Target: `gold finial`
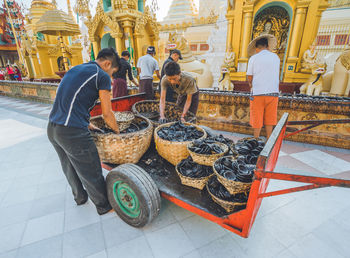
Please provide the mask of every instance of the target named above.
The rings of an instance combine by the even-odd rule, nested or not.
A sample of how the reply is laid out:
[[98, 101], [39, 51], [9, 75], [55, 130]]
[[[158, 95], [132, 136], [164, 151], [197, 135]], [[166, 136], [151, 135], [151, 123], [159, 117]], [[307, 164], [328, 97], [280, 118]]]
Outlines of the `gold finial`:
[[76, 5], [74, 7], [74, 12], [78, 14], [79, 16], [86, 17], [91, 17], [90, 11], [89, 8], [89, 0], [77, 0], [76, 3]]

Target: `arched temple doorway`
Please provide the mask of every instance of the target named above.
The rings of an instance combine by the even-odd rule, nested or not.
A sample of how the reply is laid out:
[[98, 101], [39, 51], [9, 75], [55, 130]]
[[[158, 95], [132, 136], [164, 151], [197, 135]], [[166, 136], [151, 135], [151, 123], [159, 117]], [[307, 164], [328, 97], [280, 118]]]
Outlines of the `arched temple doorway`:
[[110, 33], [105, 33], [107, 34], [104, 34], [101, 40], [101, 49], [106, 48], [112, 47], [116, 49], [116, 45], [115, 40], [113, 37], [111, 37]]
[[277, 40], [277, 46], [274, 52], [278, 55], [281, 61], [280, 70], [280, 75], [281, 81], [283, 77], [284, 65], [286, 59], [286, 55], [288, 43], [290, 26], [291, 22], [292, 12], [292, 8], [285, 3], [279, 2], [273, 2], [275, 3], [268, 4], [259, 9], [255, 15], [253, 25], [252, 40], [258, 36], [266, 34], [270, 34], [275, 36]]

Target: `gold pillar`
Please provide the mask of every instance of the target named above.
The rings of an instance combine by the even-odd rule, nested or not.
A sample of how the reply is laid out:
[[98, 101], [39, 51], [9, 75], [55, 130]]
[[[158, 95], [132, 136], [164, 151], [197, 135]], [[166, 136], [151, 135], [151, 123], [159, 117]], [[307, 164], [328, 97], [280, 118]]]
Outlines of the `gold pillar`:
[[248, 45], [251, 40], [252, 19], [253, 15], [253, 7], [254, 6], [251, 5], [243, 7], [243, 13], [244, 11], [243, 18], [244, 22], [243, 29], [243, 33], [242, 42], [240, 59], [247, 59], [248, 57], [247, 49]]
[[289, 56], [289, 58], [297, 58], [299, 49], [301, 42], [301, 38], [304, 30], [304, 26], [306, 15], [307, 9], [308, 8], [304, 5], [300, 6], [297, 6], [296, 12], [295, 19], [291, 36]]
[[141, 40], [143, 36], [144, 35], [138, 34], [133, 35], [135, 36], [136, 49], [135, 50], [135, 60], [137, 60], [141, 57], [143, 53], [142, 52], [142, 42]]
[[111, 33], [111, 37], [113, 37], [116, 41], [116, 49], [119, 55], [121, 55], [122, 50], [123, 52], [124, 47], [123, 47], [124, 45], [122, 41], [123, 34], [121, 33]]
[[95, 58], [97, 57], [99, 51], [98, 42], [99, 39], [96, 37], [92, 38], [90, 38], [90, 42], [92, 43], [92, 46]]
[[232, 49], [232, 43], [233, 25], [234, 20], [233, 16], [226, 16], [226, 17], [228, 20], [227, 38], [227, 42], [226, 49], [227, 50], [231, 47]]

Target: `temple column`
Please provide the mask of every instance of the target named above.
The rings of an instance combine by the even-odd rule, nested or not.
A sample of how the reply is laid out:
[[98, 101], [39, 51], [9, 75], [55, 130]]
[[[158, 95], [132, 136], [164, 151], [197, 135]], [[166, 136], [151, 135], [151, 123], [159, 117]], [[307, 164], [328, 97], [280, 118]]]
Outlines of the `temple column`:
[[232, 49], [232, 43], [233, 37], [232, 39], [234, 18], [233, 16], [226, 16], [226, 17], [228, 21], [227, 36], [227, 40], [226, 51], [231, 47]]
[[293, 59], [298, 57], [298, 53], [301, 41], [301, 39], [304, 29], [305, 18], [306, 18], [307, 7], [305, 4], [297, 5], [295, 19], [292, 31], [290, 44], [290, 48], [289, 52], [288, 59], [292, 58]]
[[123, 35], [122, 33], [111, 33], [111, 37], [113, 37], [116, 41], [116, 49], [119, 55], [121, 55], [121, 53], [123, 50], [124, 49], [123, 45], [124, 45], [122, 41]]
[[122, 22], [122, 25], [124, 30], [125, 40], [128, 40], [130, 37], [130, 48], [131, 46], [134, 50], [135, 52], [135, 46], [134, 41], [133, 30], [134, 22], [130, 20], [126, 20]]
[[139, 34], [134, 34], [136, 46], [135, 53], [135, 60], [139, 59], [141, 57], [143, 53], [142, 52], [142, 43], [141, 38], [142, 40], [143, 35], [142, 35], [138, 33]]
[[95, 58], [96, 58], [99, 51], [98, 42], [99, 38], [97, 37], [95, 37], [91, 38], [90, 36], [90, 41], [92, 44], [94, 54]]
[[240, 59], [248, 59], [247, 49], [248, 45], [251, 40], [252, 19], [253, 17], [253, 6], [251, 5], [247, 6], [244, 6], [243, 9], [243, 24], [244, 22], [243, 29], [243, 35], [242, 39], [241, 52]]

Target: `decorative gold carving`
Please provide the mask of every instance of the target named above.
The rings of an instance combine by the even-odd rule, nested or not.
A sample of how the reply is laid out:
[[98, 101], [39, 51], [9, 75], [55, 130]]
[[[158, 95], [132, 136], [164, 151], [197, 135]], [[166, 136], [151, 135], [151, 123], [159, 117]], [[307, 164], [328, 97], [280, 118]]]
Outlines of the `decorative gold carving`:
[[[56, 56], [61, 54], [61, 44], [62, 43], [58, 42], [57, 43], [54, 47], [49, 49], [48, 52], [48, 54], [52, 56], [52, 55]], [[72, 51], [71, 48], [64, 43], [63, 42], [65, 52], [70, 55], [72, 55]]]
[[337, 61], [339, 58], [341, 63], [346, 69], [346, 70], [350, 71], [350, 48], [346, 50], [338, 57]]
[[317, 53], [315, 50], [316, 46], [316, 42], [314, 41], [312, 45], [310, 45], [308, 49], [304, 52], [302, 61], [301, 62], [301, 68], [304, 69], [312, 69], [312, 67], [316, 65], [317, 61]]
[[276, 7], [269, 7], [265, 9], [256, 16], [254, 20], [254, 24], [253, 28], [252, 39], [256, 38], [256, 37], [261, 35], [268, 34], [274, 35], [277, 39], [277, 53], [282, 61], [283, 59], [287, 43], [288, 33], [289, 29], [290, 19], [288, 12], [284, 8], [275, 6]]

